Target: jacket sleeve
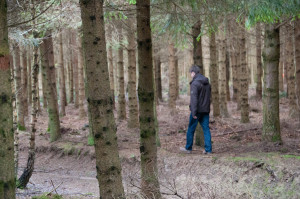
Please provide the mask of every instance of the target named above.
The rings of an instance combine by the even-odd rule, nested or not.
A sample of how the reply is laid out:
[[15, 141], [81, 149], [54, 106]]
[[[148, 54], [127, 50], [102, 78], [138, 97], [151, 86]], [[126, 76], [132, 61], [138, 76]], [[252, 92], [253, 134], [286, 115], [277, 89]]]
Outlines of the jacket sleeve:
[[195, 84], [191, 84], [191, 93], [190, 91], [191, 96], [190, 101], [190, 105], [191, 113], [193, 117], [197, 114], [198, 110], [197, 111], [198, 103], [198, 89], [196, 85]]

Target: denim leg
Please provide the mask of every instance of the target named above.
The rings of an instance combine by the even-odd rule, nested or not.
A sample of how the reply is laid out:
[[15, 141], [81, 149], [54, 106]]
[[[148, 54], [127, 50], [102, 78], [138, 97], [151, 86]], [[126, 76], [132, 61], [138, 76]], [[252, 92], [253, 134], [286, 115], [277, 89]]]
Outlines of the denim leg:
[[194, 135], [194, 133], [196, 129], [198, 122], [198, 120], [193, 118], [191, 113], [190, 115], [189, 124], [186, 136], [186, 147], [184, 147], [188, 150], [192, 150]]
[[212, 152], [211, 135], [209, 127], [209, 114], [201, 114], [200, 118], [199, 119], [200, 124], [202, 127], [204, 134], [205, 150], [207, 152]]

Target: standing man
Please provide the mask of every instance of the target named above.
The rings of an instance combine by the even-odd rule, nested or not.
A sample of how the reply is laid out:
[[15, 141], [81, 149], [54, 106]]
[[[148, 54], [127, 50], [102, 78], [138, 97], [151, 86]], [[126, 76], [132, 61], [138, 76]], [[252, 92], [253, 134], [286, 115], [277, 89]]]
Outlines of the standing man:
[[212, 153], [211, 136], [209, 125], [210, 102], [211, 92], [211, 87], [209, 83], [208, 78], [200, 74], [200, 69], [197, 65], [193, 65], [190, 70], [191, 76], [193, 78], [190, 84], [190, 111], [191, 111], [188, 128], [186, 142], [186, 147], [180, 147], [180, 150], [187, 153], [191, 153], [193, 144], [194, 133], [196, 129], [198, 121], [202, 127], [204, 134], [205, 149], [203, 152], [204, 154], [208, 154]]

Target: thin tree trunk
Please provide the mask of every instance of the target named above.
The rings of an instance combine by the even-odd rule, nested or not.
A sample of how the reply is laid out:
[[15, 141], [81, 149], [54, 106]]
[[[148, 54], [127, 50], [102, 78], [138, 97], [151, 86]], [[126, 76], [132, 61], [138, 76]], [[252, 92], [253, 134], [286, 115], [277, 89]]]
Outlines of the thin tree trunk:
[[69, 29], [68, 42], [68, 49], [69, 53], [68, 54], [69, 56], [67, 60], [68, 64], [68, 73], [69, 79], [68, 77], [69, 83], [68, 81], [69, 85], [69, 103], [73, 103], [74, 101], [74, 84], [73, 67], [72, 59], [73, 53], [71, 48], [72, 42], [72, 31], [73, 30]]
[[24, 109], [24, 117], [28, 116], [28, 100], [27, 85], [28, 87], [27, 78], [28, 74], [27, 73], [27, 57], [26, 48], [25, 46], [21, 46], [20, 49], [20, 56], [21, 64], [22, 86], [22, 102]]
[[73, 69], [74, 93], [74, 102], [75, 108], [78, 108], [79, 106], [79, 89], [78, 69], [78, 55], [77, 50], [78, 52], [77, 45], [77, 40], [75, 31], [72, 31], [72, 57]]
[[219, 34], [219, 40], [218, 44], [219, 50], [218, 56], [219, 66], [219, 85], [220, 105], [220, 113], [222, 117], [229, 117], [227, 106], [227, 97], [226, 90], [227, 92], [226, 82], [227, 84], [226, 77], [226, 42], [225, 37], [224, 28], [221, 28]]
[[79, 92], [79, 116], [80, 118], [84, 118], [86, 115], [86, 113], [84, 107], [84, 101], [85, 97], [84, 90], [84, 83], [83, 60], [83, 56], [82, 41], [81, 36], [79, 36], [78, 49], [78, 70]]
[[15, 190], [14, 155], [14, 143], [13, 120], [12, 95], [11, 78], [11, 73], [9, 61], [8, 31], [7, 24], [7, 5], [6, 1], [0, 1], [0, 27], [1, 31], [0, 36], [0, 89], [1, 93], [0, 108], [0, 152], [1, 156], [0, 161], [0, 198], [6, 199], [15, 199]]
[[[46, 83], [45, 76], [42, 75], [42, 72], [41, 73], [42, 87], [43, 101], [43, 108], [46, 109], [48, 108], [47, 104], [48, 105], [46, 94]], [[41, 72], [42, 70], [42, 69], [41, 67], [40, 70]], [[42, 67], [42, 63], [41, 66]]]
[[28, 75], [28, 79], [27, 77], [28, 81], [27, 89], [28, 97], [28, 104], [30, 104], [31, 106], [32, 102], [32, 98], [31, 96], [32, 92], [31, 83], [32, 75], [31, 77], [32, 63], [32, 52], [31, 54], [32, 49], [29, 45], [27, 48], [27, 59]]
[[267, 24], [265, 28], [265, 37], [263, 57], [264, 59], [264, 84], [263, 107], [263, 131], [262, 136], [264, 140], [269, 141], [281, 141], [280, 132], [279, 106], [279, 95], [278, 68], [280, 52], [279, 30], [274, 28], [279, 24], [272, 24], [274, 25]]
[[140, 113], [140, 142], [141, 164], [141, 190], [144, 196], [148, 198], [154, 198], [158, 199], [161, 198], [160, 189], [158, 178], [157, 161], [156, 133], [158, 133], [155, 128], [154, 101], [153, 81], [152, 42], [150, 24], [150, 0], [136, 0], [137, 14], [137, 32], [138, 54], [139, 78], [138, 90]]
[[284, 24], [283, 26], [280, 26], [280, 44], [280, 54], [279, 71], [279, 90], [282, 92], [284, 92], [284, 78], [283, 74], [284, 65], [286, 65], [285, 58], [285, 36], [286, 32]]
[[[108, 56], [109, 72], [110, 88], [113, 96], [113, 98], [115, 94], [114, 87], [114, 69], [113, 56], [113, 52], [111, 44], [108, 49]], [[115, 99], [114, 100], [115, 102]]]
[[45, 79], [45, 84], [46, 96], [48, 104], [47, 110], [48, 112], [48, 124], [50, 135], [50, 140], [51, 142], [55, 141], [59, 138], [61, 137], [60, 130], [60, 125], [58, 107], [57, 101], [56, 86], [55, 70], [54, 61], [53, 48], [52, 37], [51, 33], [48, 32], [45, 39], [43, 39], [43, 42], [40, 47], [40, 54], [42, 57], [42, 70], [43, 76]]
[[215, 37], [215, 33], [213, 31], [210, 36], [210, 73], [212, 92], [212, 96], [213, 112], [213, 116], [216, 117], [220, 116], [220, 112], [219, 103], [220, 103], [219, 98], [219, 92], [218, 79], [219, 79], [218, 75], [217, 58], [217, 54]]
[[246, 51], [246, 35], [244, 27], [242, 27], [240, 31], [241, 31], [240, 49], [241, 55], [241, 61], [240, 72], [241, 72], [239, 76], [240, 78], [240, 96], [241, 116], [241, 121], [242, 123], [246, 123], [249, 122], [249, 113], [248, 94], [248, 89], [249, 91], [248, 84], [248, 73]]
[[238, 53], [239, 55], [238, 50], [239, 52], [237, 38], [232, 36], [234, 35], [238, 35], [237, 27], [236, 26], [234, 21], [229, 24], [229, 30], [231, 37], [230, 35], [231, 50], [230, 57], [232, 72], [232, 79], [233, 91], [233, 95], [232, 97], [233, 101], [238, 103], [239, 99], [239, 86], [238, 69], [239, 69], [238, 62], [239, 64], [238, 60], [239, 56], [238, 57]]
[[86, 96], [88, 100], [89, 120], [90, 125], [95, 141], [96, 164], [97, 174], [101, 198], [109, 199], [118, 198], [125, 198], [124, 190], [122, 185], [121, 166], [118, 151], [116, 132], [116, 126], [113, 113], [113, 97], [110, 89], [105, 36], [103, 5], [103, 1], [92, 0], [88, 1], [80, 0], [83, 36], [82, 38], [83, 42], [86, 80]]
[[157, 56], [155, 62], [155, 81], [157, 96], [158, 99], [162, 101], [162, 90], [161, 75], [161, 65], [160, 56]]
[[261, 51], [262, 51], [261, 38], [261, 26], [259, 22], [256, 26], [256, 47], [257, 71], [257, 79], [256, 92], [256, 96], [258, 99], [262, 99], [262, 72], [263, 74], [262, 68]]
[[[126, 102], [125, 97], [124, 72], [124, 66], [123, 53], [123, 49], [122, 45], [120, 45], [118, 51], [118, 64], [117, 62], [118, 68], [118, 107], [117, 112], [118, 118], [119, 120], [123, 120], [126, 119]], [[122, 27], [120, 22], [119, 25], [118, 30], [119, 38], [119, 42], [121, 43], [123, 39], [122, 32]]]
[[19, 46], [16, 45], [18, 44], [14, 44], [13, 47], [14, 54], [13, 58], [14, 70], [14, 76], [15, 92], [16, 98], [17, 116], [17, 125], [19, 130], [25, 130], [24, 113], [24, 107], [22, 93], [23, 95], [23, 90], [21, 78], [20, 56], [20, 51]]
[[176, 86], [175, 61], [175, 51], [174, 44], [172, 43], [170, 43], [168, 47], [169, 53], [169, 89], [169, 107], [172, 111], [176, 109]]
[[64, 62], [63, 42], [63, 38], [62, 37], [63, 33], [62, 31], [59, 35], [59, 52], [58, 63], [58, 67], [57, 65], [59, 72], [58, 70], [59, 76], [59, 94], [60, 104], [59, 102], [60, 108], [60, 114], [61, 116], [65, 116], [66, 115], [65, 108], [66, 100], [65, 102], [66, 97], [65, 80]]
[[138, 108], [137, 96], [136, 81], [137, 80], [136, 75], [136, 38], [134, 37], [136, 28], [132, 25], [134, 25], [133, 20], [129, 20], [128, 23], [127, 37], [128, 43], [128, 107], [129, 111], [128, 120], [128, 127], [131, 128], [135, 128], [139, 127], [139, 123], [138, 118], [139, 118], [138, 113], [139, 113]]
[[299, 121], [300, 119], [300, 113], [299, 115], [300, 109], [300, 19], [298, 18], [297, 18], [294, 25], [295, 27], [294, 31], [295, 41], [295, 54], [296, 72], [296, 93], [297, 97], [298, 113]]
[[230, 77], [230, 55], [227, 45], [226, 46], [226, 89], [227, 101], [230, 101], [231, 100], [230, 91], [229, 83]]
[[179, 59], [178, 61], [178, 56], [176, 56], [175, 59], [175, 89], [176, 87], [175, 97], [176, 101], [179, 97], [179, 70], [178, 65]]

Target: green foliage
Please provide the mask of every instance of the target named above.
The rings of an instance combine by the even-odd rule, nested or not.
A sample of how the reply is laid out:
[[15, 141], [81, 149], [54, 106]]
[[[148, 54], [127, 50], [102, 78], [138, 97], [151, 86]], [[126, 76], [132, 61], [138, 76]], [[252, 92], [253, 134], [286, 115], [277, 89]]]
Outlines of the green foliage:
[[95, 142], [94, 141], [94, 137], [90, 136], [88, 136], [88, 145], [90, 146], [94, 146]]
[[287, 98], [287, 92], [283, 91], [284, 92], [280, 92], [279, 96], [280, 100], [282, 98]]
[[19, 124], [18, 125], [18, 129], [22, 131], [26, 131], [26, 127]]
[[292, 158], [299, 159], [300, 161], [300, 156], [294, 155], [284, 155], [281, 157], [288, 158]]

